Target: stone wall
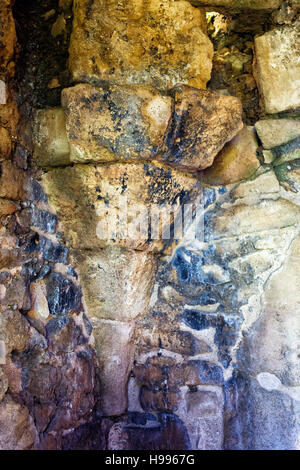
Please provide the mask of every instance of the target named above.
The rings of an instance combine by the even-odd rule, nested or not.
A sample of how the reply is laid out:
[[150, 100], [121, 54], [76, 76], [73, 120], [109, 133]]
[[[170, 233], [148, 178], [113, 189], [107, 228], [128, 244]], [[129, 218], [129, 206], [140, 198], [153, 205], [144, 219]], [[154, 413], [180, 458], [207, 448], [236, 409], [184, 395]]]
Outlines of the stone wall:
[[[299, 2], [274, 0], [247, 1], [117, 0], [46, 0], [42, 2], [1, 0], [0, 7], [0, 353], [0, 449], [178, 449], [299, 449], [300, 352], [299, 283], [300, 183]], [[153, 208], [172, 207], [171, 219], [161, 219], [162, 238], [143, 228]], [[192, 206], [190, 222], [182, 237], [175, 231], [184, 208]], [[103, 236], [103, 229], [109, 230], [110, 236]]]

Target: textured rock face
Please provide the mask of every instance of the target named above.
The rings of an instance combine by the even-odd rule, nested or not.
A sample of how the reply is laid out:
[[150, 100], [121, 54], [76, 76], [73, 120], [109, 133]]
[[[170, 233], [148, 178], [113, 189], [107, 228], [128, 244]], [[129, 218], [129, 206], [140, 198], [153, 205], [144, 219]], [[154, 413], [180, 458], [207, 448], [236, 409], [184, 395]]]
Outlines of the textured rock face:
[[[0, 449], [188, 450], [193, 449], [299, 449], [300, 397], [299, 340], [300, 165], [299, 110], [286, 107], [278, 115], [268, 116], [258, 106], [258, 93], [252, 73], [254, 39], [267, 42], [271, 48], [258, 47], [268, 58], [268, 67], [256, 71], [264, 86], [273, 86], [272, 99], [290, 101], [297, 79], [292, 48], [284, 49], [297, 30], [297, 1], [280, 1], [207, 0], [208, 32], [215, 46], [212, 79], [203, 90], [210, 75], [211, 50], [202, 9], [191, 7], [204, 1], [76, 1], [68, 71], [67, 50], [72, 28], [72, 1], [15, 2], [20, 52], [14, 76], [15, 31], [10, 2], [0, 4]], [[281, 83], [274, 81], [274, 63]], [[283, 76], [295, 73], [294, 83]], [[181, 232], [184, 215], [189, 219]]]
[[132, 339], [133, 333], [133, 325], [115, 321], [99, 321], [93, 322], [96, 352], [98, 352], [99, 360], [99, 369], [101, 380], [100, 389], [102, 393], [101, 408], [105, 416], [116, 416], [121, 415], [126, 412], [128, 403], [127, 392], [127, 385], [134, 358], [134, 347]]
[[254, 133], [254, 129], [250, 127], [244, 127], [235, 138], [224, 147], [218, 155], [212, 166], [205, 171], [200, 176], [200, 180], [209, 185], [227, 185], [251, 177], [259, 167], [260, 163], [257, 156], [258, 144]]
[[270, 114], [285, 111], [299, 107], [300, 103], [299, 78], [300, 74], [300, 61], [299, 57], [300, 37], [299, 27], [284, 28], [271, 31], [255, 39], [255, 44], [257, 75], [258, 84], [261, 94], [262, 102], [266, 112]]
[[[44, 175], [43, 182], [50, 199], [63, 223], [65, 232], [71, 246], [76, 249], [102, 248], [109, 244], [128, 248], [158, 252], [171, 242], [172, 238], [165, 232], [165, 238], [157, 238], [149, 236], [148, 228], [150, 223], [148, 219], [153, 204], [154, 209], [162, 205], [173, 206], [175, 215], [181, 212], [183, 205], [201, 197], [201, 188], [196, 178], [172, 169], [160, 164], [146, 163], [137, 164], [112, 164], [108, 166], [77, 165], [63, 169], [56, 169]], [[163, 224], [163, 233], [171, 227], [168, 218]]]
[[282, 119], [269, 119], [256, 122], [255, 128], [262, 143], [265, 149], [269, 149], [280, 146], [300, 137], [300, 124], [298, 120]]
[[36, 114], [36, 123], [34, 131], [35, 147], [35, 158], [38, 164], [43, 167], [47, 167], [67, 165], [70, 161], [70, 150], [66, 132], [66, 125], [64, 111], [60, 108], [51, 108], [53, 109], [39, 110]]
[[70, 161], [75, 162], [95, 161], [100, 162], [122, 160], [139, 160], [152, 159], [159, 153], [165, 138], [172, 112], [172, 101], [170, 97], [163, 96], [153, 88], [145, 86], [129, 86], [125, 87], [109, 86], [104, 89], [82, 84], [62, 91], [62, 104], [66, 111], [67, 117], [67, 130], [70, 143]]
[[143, 252], [131, 251], [117, 247], [113, 248], [109, 248], [101, 250], [91, 255], [85, 252], [77, 252], [74, 256], [79, 274], [90, 318], [94, 318], [122, 321], [131, 321], [148, 308], [148, 304], [152, 291], [156, 273], [156, 266], [157, 262], [156, 258]]
[[166, 162], [185, 169], [203, 169], [209, 167], [213, 162], [216, 155], [231, 138], [235, 136], [242, 127], [242, 110], [240, 102], [233, 97], [219, 95], [209, 91], [201, 91], [194, 88], [181, 86], [176, 89], [174, 93], [175, 107], [171, 128], [169, 133], [163, 158]]
[[36, 116], [35, 137], [35, 154], [37, 162], [44, 167], [66, 165], [68, 161], [78, 163], [128, 161], [157, 159], [183, 170], [194, 171], [203, 169], [211, 165], [216, 155], [222, 148], [242, 127], [242, 108], [239, 100], [232, 97], [187, 86], [178, 87], [171, 91], [171, 96], [163, 95], [153, 88], [146, 86], [108, 86], [101, 88], [85, 84], [62, 90], [62, 104], [66, 114], [66, 125], [63, 112], [60, 108], [38, 112]]
[[34, 443], [36, 438], [36, 431], [32, 420], [29, 415], [27, 408], [13, 401], [12, 399], [6, 398], [0, 405], [0, 422], [1, 426], [0, 437], [0, 448], [4, 450], [23, 450], [30, 449]]
[[146, 3], [138, 0], [122, 1], [110, 0], [92, 1], [74, 1], [74, 21], [70, 47], [70, 68], [75, 82], [84, 82], [92, 80], [103, 80], [119, 84], [145, 83], [161, 89], [171, 88], [177, 83], [186, 83], [204, 89], [210, 77], [213, 50], [212, 45], [205, 33], [205, 20], [201, 10], [197, 10], [185, 1], [167, 1], [151, 0]]

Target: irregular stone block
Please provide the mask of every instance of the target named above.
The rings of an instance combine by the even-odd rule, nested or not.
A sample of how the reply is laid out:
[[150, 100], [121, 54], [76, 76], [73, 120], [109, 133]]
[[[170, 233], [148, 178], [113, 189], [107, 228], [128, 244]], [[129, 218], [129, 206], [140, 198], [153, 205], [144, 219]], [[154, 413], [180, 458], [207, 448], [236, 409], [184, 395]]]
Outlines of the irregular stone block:
[[5, 215], [10, 215], [14, 213], [19, 209], [19, 205], [15, 202], [7, 199], [4, 199], [0, 198], [0, 216]]
[[260, 163], [257, 154], [258, 145], [253, 128], [245, 126], [233, 140], [226, 144], [214, 161], [213, 165], [200, 174], [200, 181], [213, 186], [230, 184], [251, 177], [259, 167]]
[[4, 342], [5, 346], [6, 354], [9, 354], [12, 350], [20, 351], [24, 350], [28, 344], [29, 338], [29, 324], [23, 315], [21, 315], [18, 311], [8, 310], [1, 313], [0, 318], [0, 339]]
[[[275, 172], [277, 166], [288, 162], [292, 163], [294, 161], [295, 166], [298, 166], [300, 157], [300, 136], [287, 144], [277, 147], [275, 147], [269, 151], [273, 153], [274, 159], [274, 166]], [[289, 169], [292, 170], [291, 166]]]
[[52, 234], [54, 234], [56, 229], [57, 223], [57, 217], [53, 214], [48, 211], [45, 210], [35, 209], [32, 214], [32, 220], [31, 222], [33, 226], [45, 232]]
[[163, 2], [156, 0], [151, 0], [146, 3], [139, 0], [103, 0], [99, 1], [77, 0], [74, 3], [74, 19], [69, 52], [69, 64], [74, 82], [81, 82], [103, 80], [114, 83], [123, 84], [143, 83], [152, 85], [160, 89], [169, 89], [177, 83], [186, 83], [204, 89], [210, 77], [212, 63], [213, 49], [212, 45], [205, 33], [205, 17], [201, 10], [193, 8], [187, 1]]
[[0, 127], [0, 161], [9, 158], [12, 148], [12, 144], [10, 136], [8, 130], [4, 127]]
[[27, 313], [30, 318], [35, 318], [41, 320], [46, 320], [50, 314], [47, 299], [47, 295], [45, 282], [42, 280], [30, 284], [31, 303], [32, 302], [31, 310]]
[[[77, 165], [63, 169], [54, 169], [43, 176], [43, 183], [46, 192], [62, 223], [69, 246], [78, 249], [102, 248], [108, 245], [117, 245], [138, 250], [161, 251], [170, 245], [175, 236], [181, 237], [181, 233], [172, 234], [172, 223], [182, 216], [182, 211], [184, 204], [189, 204], [201, 197], [202, 189], [197, 179], [193, 177], [160, 164], [146, 163], [140, 164], [114, 164], [107, 166]], [[151, 211], [171, 207], [175, 210], [169, 216], [163, 219], [163, 236], [158, 236], [155, 227], [155, 216], [150, 220]]]
[[9, 161], [5, 161], [0, 164], [1, 171], [0, 174], [0, 197], [6, 198], [14, 200], [20, 200], [24, 195], [24, 189], [25, 191], [24, 182], [24, 172], [17, 168]]
[[76, 286], [71, 280], [59, 273], [53, 272], [46, 279], [47, 294], [47, 298], [49, 309], [51, 315], [66, 315], [72, 313], [79, 313], [81, 306], [81, 292], [80, 287]]
[[300, 39], [299, 27], [287, 27], [270, 31], [255, 39], [256, 70], [257, 74], [257, 79], [263, 105], [265, 109], [266, 113], [272, 114], [294, 109], [300, 106], [300, 59], [299, 55]]
[[0, 16], [1, 20], [0, 25], [0, 39], [1, 43], [0, 58], [0, 73], [6, 75], [8, 71], [7, 65], [12, 59], [17, 39], [16, 36], [15, 24], [11, 8], [11, 0], [2, 0], [0, 6]]
[[144, 411], [148, 412], [155, 411], [175, 411], [178, 409], [178, 405], [180, 400], [180, 393], [176, 392], [159, 390], [150, 390], [145, 387], [141, 387], [140, 399], [141, 405]]
[[40, 237], [40, 247], [43, 258], [53, 262], [58, 263], [67, 264], [68, 250], [64, 245], [58, 244], [53, 243], [50, 239], [44, 237]]
[[142, 350], [164, 349], [169, 350], [181, 355], [190, 356], [212, 352], [210, 346], [203, 341], [196, 339], [190, 332], [184, 331], [167, 329], [163, 330], [160, 327], [159, 331], [147, 330], [138, 330], [138, 347]]
[[128, 402], [127, 391], [127, 385], [130, 371], [133, 363], [134, 347], [132, 339], [133, 331], [133, 326], [121, 322], [101, 321], [97, 320], [93, 325], [93, 332], [95, 339], [95, 345], [100, 366], [101, 388], [101, 410], [105, 416], [117, 416], [122, 414], [126, 411]]
[[246, 205], [242, 203], [223, 210], [222, 213], [208, 214], [205, 228], [207, 239], [216, 239], [226, 237], [230, 237], [250, 233], [254, 233], [258, 231], [278, 229], [294, 225], [300, 220], [300, 207], [287, 200], [280, 198], [275, 201], [267, 200], [258, 201], [257, 205]]
[[63, 166], [70, 163], [70, 152], [69, 143], [67, 137], [65, 115], [63, 109], [59, 108], [49, 108], [51, 109], [39, 110], [37, 111], [35, 117], [33, 130], [34, 140], [34, 157], [38, 165], [46, 168], [54, 166]]
[[218, 153], [243, 127], [242, 118], [242, 106], [240, 102], [237, 98], [220, 94], [206, 90], [199, 90], [195, 88], [184, 86], [179, 86], [174, 91], [175, 109], [162, 160], [170, 164], [183, 169], [194, 170], [200, 170], [209, 167]]
[[78, 265], [79, 275], [85, 301], [88, 309], [89, 317], [96, 317], [109, 320], [130, 321], [145, 311], [149, 304], [155, 278], [157, 265], [157, 261], [155, 257], [144, 252], [128, 251], [125, 249], [116, 247], [103, 249], [92, 254], [85, 251], [73, 254]]
[[24, 406], [14, 401], [11, 397], [6, 397], [0, 405], [0, 450], [24, 450], [32, 448], [36, 438], [36, 430], [32, 419], [29, 414], [28, 409]]
[[266, 149], [270, 149], [274, 147], [280, 146], [300, 137], [300, 121], [292, 119], [268, 119], [259, 121], [255, 124], [255, 128], [261, 141], [264, 148]]
[[72, 351], [77, 347], [87, 342], [86, 338], [84, 337], [81, 329], [79, 325], [76, 325], [74, 318], [66, 316], [59, 316], [61, 317], [52, 318], [47, 324], [45, 328], [48, 341], [53, 351], [58, 352], [68, 353]]
[[223, 405], [222, 388], [218, 387], [206, 386], [192, 391], [187, 391], [180, 407], [177, 413], [184, 423], [188, 431], [192, 449], [199, 450], [221, 450], [223, 447], [223, 416], [224, 410]]
[[172, 101], [170, 97], [163, 96], [152, 87], [142, 86], [117, 86], [111, 85], [104, 88], [95, 87], [87, 84], [81, 84], [71, 88], [64, 89], [62, 93], [62, 104], [66, 112], [67, 120], [67, 133], [70, 144], [70, 162], [78, 162], [95, 161], [99, 162], [135, 159], [149, 159], [155, 157], [163, 144], [168, 125], [171, 117]]

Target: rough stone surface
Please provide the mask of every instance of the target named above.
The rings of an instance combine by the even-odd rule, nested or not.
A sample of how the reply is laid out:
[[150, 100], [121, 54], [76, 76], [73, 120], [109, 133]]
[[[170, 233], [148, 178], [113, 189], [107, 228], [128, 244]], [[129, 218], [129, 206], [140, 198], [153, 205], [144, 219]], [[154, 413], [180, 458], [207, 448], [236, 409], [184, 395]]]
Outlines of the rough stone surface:
[[99, 369], [100, 377], [101, 409], [105, 416], [117, 416], [122, 414], [126, 411], [128, 403], [127, 390], [127, 385], [131, 368], [133, 363], [134, 347], [132, 340], [133, 332], [133, 325], [131, 324], [113, 321], [96, 320], [93, 324], [93, 332], [95, 339], [95, 346], [98, 353]]
[[156, 273], [157, 260], [153, 255], [149, 255], [143, 252], [130, 251], [116, 247], [101, 250], [91, 255], [90, 253], [85, 251], [74, 254], [81, 284], [83, 288], [83, 293], [90, 317], [96, 317], [102, 319], [123, 321], [124, 322], [133, 320], [147, 309], [152, 291]]
[[67, 137], [65, 116], [63, 110], [60, 108], [51, 108], [49, 109], [37, 111], [35, 118], [34, 129], [35, 150], [34, 153], [35, 159], [38, 164], [43, 167], [62, 166], [67, 165], [70, 161], [70, 155], [69, 143]]
[[30, 418], [27, 408], [17, 403], [12, 398], [8, 397], [0, 404], [0, 450], [24, 450], [32, 448], [36, 437], [36, 430], [32, 418]]
[[[165, 239], [158, 239], [149, 237], [148, 229], [149, 225], [148, 218], [152, 204], [159, 206], [164, 205], [174, 206], [175, 214], [181, 213], [182, 205], [190, 202], [201, 196], [201, 188], [197, 180], [193, 177], [167, 167], [161, 164], [145, 163], [146, 164], [114, 164], [106, 166], [77, 165], [63, 169], [56, 169], [44, 175], [43, 184], [51, 202], [62, 222], [69, 245], [76, 249], [104, 248], [107, 244], [121, 246], [134, 249], [141, 249], [153, 251], [160, 251], [171, 242], [172, 237], [165, 233]], [[115, 231], [115, 212], [121, 218]], [[127, 203], [127, 227], [124, 216]], [[168, 220], [163, 228], [169, 228]]]
[[237, 182], [251, 177], [259, 167], [260, 163], [257, 155], [258, 145], [253, 128], [245, 126], [234, 139], [225, 145], [214, 161], [213, 165], [200, 174], [200, 179], [203, 183], [215, 186], [218, 185], [225, 185]]
[[[75, 24], [84, 26], [73, 33], [85, 35], [71, 45], [88, 51], [78, 58], [88, 64], [83, 84], [77, 87], [67, 68], [67, 51], [72, 25], [71, 1], [14, 2], [19, 44], [16, 52], [14, 25], [9, 2], [2, 0], [0, 7], [0, 103], [0, 193], [0, 449], [152, 450], [299, 449], [300, 398], [299, 331], [300, 138], [294, 133], [298, 110], [292, 110], [269, 121], [256, 124], [261, 137], [259, 148], [246, 128], [241, 131], [240, 106], [234, 96], [243, 102], [243, 125], [253, 125], [263, 116], [252, 71], [254, 38], [281, 25], [281, 32], [296, 31], [298, 0], [285, 2], [278, 10], [271, 11], [277, 2], [239, 2], [231, 1], [231, 7], [207, 7], [208, 32], [215, 46], [214, 68], [209, 87], [219, 93], [199, 91], [199, 76], [194, 88], [187, 86], [195, 61], [207, 65], [193, 39], [205, 36], [204, 12], [180, 1], [107, 1], [75, 2]], [[178, 239], [157, 240], [147, 229], [136, 237], [136, 225], [143, 225], [152, 203], [175, 205], [174, 232], [181, 208], [198, 198], [192, 226]], [[87, 155], [92, 145], [86, 126], [108, 139], [100, 153], [109, 152], [116, 158], [143, 158], [143, 162], [84, 161], [82, 165], [70, 165], [69, 150], [75, 138], [83, 139]], [[63, 96], [78, 89], [101, 90], [99, 101], [106, 113], [95, 113], [95, 102], [87, 101], [84, 118], [77, 123], [78, 95], [65, 107], [71, 130], [67, 130], [60, 98], [62, 88], [69, 87]], [[170, 111], [161, 128], [144, 120], [141, 90], [172, 105]], [[219, 152], [227, 166], [218, 172], [224, 178], [211, 187], [199, 182], [199, 172], [189, 177], [182, 170], [195, 171], [213, 158]], [[124, 206], [119, 207], [119, 196], [122, 203], [128, 202], [130, 232], [120, 230], [123, 237], [101, 237], [104, 222], [113, 230], [112, 211], [124, 221]], [[107, 124], [116, 111], [104, 93], [118, 90], [117, 108], [123, 114], [134, 108], [129, 121], [124, 116], [113, 131]], [[123, 51], [132, 47], [140, 52], [147, 42], [143, 57], [137, 53], [129, 66]], [[139, 126], [136, 138], [128, 131], [130, 122]], [[96, 67], [105, 56], [107, 68], [100, 74]], [[249, 171], [258, 156], [261, 165], [254, 174]], [[94, 48], [95, 64], [89, 63], [89, 47]], [[144, 158], [167, 159], [164, 163], [145, 162]], [[169, 221], [163, 220], [163, 233], [167, 236]], [[231, 153], [232, 139], [239, 151]], [[187, 23], [182, 27], [183, 9]], [[278, 62], [288, 64], [283, 56]], [[180, 84], [172, 90], [175, 79]]]
[[236, 135], [242, 127], [242, 108], [239, 100], [233, 97], [225, 96], [209, 91], [198, 90], [195, 88], [184, 86], [180, 86], [174, 90], [175, 109], [171, 126], [167, 139], [163, 160], [167, 162], [183, 169], [196, 170], [200, 170], [208, 167], [212, 164], [215, 157], [222, 147]]
[[255, 39], [255, 47], [257, 78], [263, 105], [266, 113], [270, 114], [277, 113], [294, 109], [300, 106], [299, 76], [300, 74], [300, 61], [299, 57], [300, 37], [299, 27], [287, 27], [271, 31]]
[[66, 111], [67, 117], [67, 130], [71, 153], [70, 160], [74, 162], [96, 161], [100, 162], [122, 160], [141, 160], [154, 158], [162, 146], [171, 116], [172, 106], [172, 101], [170, 97], [163, 96], [153, 88], [145, 86], [112, 86], [100, 88], [85, 84], [81, 84], [74, 87], [63, 90], [62, 97], [62, 104]]
[[205, 18], [201, 11], [192, 7], [187, 1], [163, 2], [156, 0], [151, 0], [146, 3], [135, 0], [117, 2], [116, 0], [92, 1], [74, 1], [74, 20], [69, 53], [70, 53], [69, 65], [75, 82], [81, 82], [103, 80], [119, 84], [145, 83], [161, 89], [168, 89], [178, 83], [186, 83], [204, 89], [210, 77], [213, 51], [212, 45], [205, 33]]
[[16, 37], [15, 24], [11, 9], [11, 0], [2, 0], [0, 7], [0, 16], [1, 20], [0, 27], [1, 53], [0, 51], [0, 71], [1, 75], [7, 76], [7, 75], [11, 68], [11, 62], [14, 54], [14, 50], [16, 45]]
[[1, 163], [0, 186], [0, 197], [6, 198], [14, 200], [20, 200], [24, 196], [25, 186], [25, 182], [24, 173], [9, 161], [5, 161]]
[[9, 132], [8, 131], [5, 127], [0, 127], [0, 161], [9, 158], [12, 148], [12, 144]]
[[300, 137], [300, 121], [296, 120], [286, 119], [268, 119], [259, 121], [255, 124], [255, 128], [261, 141], [264, 148], [266, 149], [270, 149], [274, 147], [280, 146]]

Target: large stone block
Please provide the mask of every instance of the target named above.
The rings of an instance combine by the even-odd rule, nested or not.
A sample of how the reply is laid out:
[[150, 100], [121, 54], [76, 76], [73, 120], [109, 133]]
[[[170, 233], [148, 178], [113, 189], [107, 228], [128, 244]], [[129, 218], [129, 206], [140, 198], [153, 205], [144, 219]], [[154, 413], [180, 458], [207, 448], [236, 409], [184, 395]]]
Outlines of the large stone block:
[[267, 114], [277, 113], [294, 109], [300, 106], [300, 58], [299, 54], [300, 40], [300, 32], [299, 27], [287, 27], [271, 31], [255, 39], [256, 71], [257, 79], [263, 105]]
[[69, 65], [75, 82], [81, 82], [103, 80], [113, 83], [124, 84], [143, 83], [153, 85], [161, 89], [171, 88], [177, 83], [187, 83], [204, 89], [210, 77], [212, 63], [213, 47], [205, 32], [205, 17], [201, 10], [195, 8], [185, 1], [179, 1], [171, 2], [167, 1], [151, 0], [146, 3], [140, 0], [100, 0], [95, 1], [86, 0], [82, 1], [76, 0], [74, 4], [74, 21], [69, 52], [70, 56]]
[[122, 160], [142, 160], [156, 157], [164, 142], [172, 110], [172, 101], [170, 97], [164, 96], [152, 87], [144, 86], [117, 86], [111, 85], [105, 88], [101, 88], [85, 84], [81, 84], [74, 87], [63, 90], [62, 95], [62, 104], [66, 112], [67, 120], [67, 132], [70, 145], [70, 162], [80, 162], [93, 161], [100, 162]]
[[[170, 245], [175, 238], [181, 238], [181, 230], [178, 222], [176, 234], [172, 233], [172, 223], [182, 218], [183, 206], [201, 198], [202, 189], [196, 178], [160, 164], [146, 163], [140, 164], [112, 164], [108, 166], [76, 165], [72, 167], [54, 169], [43, 176], [43, 185], [52, 205], [56, 210], [64, 229], [66, 238], [69, 246], [76, 249], [102, 248], [108, 245], [116, 245], [128, 248], [158, 252]], [[164, 214], [163, 221], [162, 234], [156, 231], [159, 209]], [[154, 214], [150, 223], [150, 214]], [[167, 210], [172, 206], [172, 211]]]
[[218, 153], [243, 127], [242, 118], [242, 106], [239, 100], [235, 97], [222, 95], [211, 91], [199, 90], [195, 88], [186, 86], [180, 86], [174, 89], [175, 108], [170, 129], [162, 158], [165, 162], [183, 169], [192, 170], [200, 170], [209, 167]]

